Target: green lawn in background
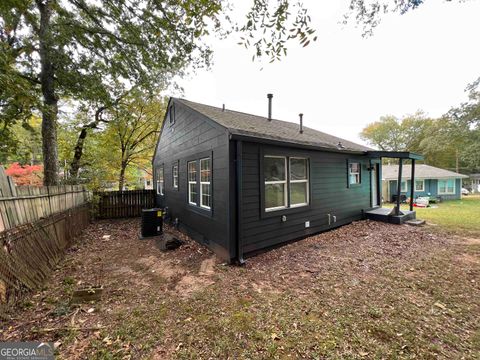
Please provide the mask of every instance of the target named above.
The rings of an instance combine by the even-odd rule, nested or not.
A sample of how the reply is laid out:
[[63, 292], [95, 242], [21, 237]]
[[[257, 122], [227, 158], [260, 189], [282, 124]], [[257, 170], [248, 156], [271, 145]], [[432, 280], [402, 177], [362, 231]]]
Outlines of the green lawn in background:
[[[468, 195], [459, 200], [446, 201], [438, 204], [433, 204], [428, 208], [414, 208], [417, 213], [417, 218], [425, 220], [429, 224], [435, 224], [447, 230], [459, 233], [467, 233], [475, 235], [480, 235], [480, 196], [476, 195]], [[410, 208], [405, 204], [400, 208], [407, 210]], [[384, 204], [385, 207], [394, 206], [391, 204]]]

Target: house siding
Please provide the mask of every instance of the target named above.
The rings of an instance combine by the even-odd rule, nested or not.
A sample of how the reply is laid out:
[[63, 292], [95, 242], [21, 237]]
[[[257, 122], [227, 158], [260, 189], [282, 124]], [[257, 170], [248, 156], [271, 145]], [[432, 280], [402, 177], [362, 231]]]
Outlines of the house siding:
[[[333, 228], [363, 218], [363, 210], [370, 209], [371, 199], [370, 173], [368, 169], [371, 160], [365, 156], [334, 153], [310, 150], [302, 150], [285, 147], [279, 147], [245, 142], [243, 146], [242, 157], [242, 188], [241, 221], [242, 227], [240, 239], [244, 253], [251, 252]], [[294, 156], [304, 156], [309, 158], [310, 174], [310, 203], [309, 207], [265, 213], [262, 208], [263, 177], [261, 175], [261, 157], [268, 154]], [[347, 161], [361, 162], [361, 184], [347, 187]], [[328, 223], [328, 214], [337, 218], [336, 222]], [[305, 221], [310, 221], [310, 227], [305, 227]], [[286, 221], [282, 221], [282, 214], [286, 215]]]
[[[165, 119], [153, 161], [155, 188], [158, 178], [158, 169], [163, 163], [164, 169], [164, 196], [156, 195], [157, 206], [168, 207], [168, 211], [172, 219], [178, 218], [180, 228], [197, 241], [206, 245], [223, 258], [229, 260], [234, 252], [230, 245], [230, 230], [229, 215], [230, 211], [229, 182], [229, 143], [227, 131], [204, 116], [178, 102], [174, 102], [175, 110], [175, 123], [170, 127], [168, 112]], [[212, 191], [212, 210], [208, 211], [188, 203], [188, 191], [187, 162], [208, 156], [212, 157], [212, 172], [211, 177]], [[179, 184], [178, 189], [173, 189], [173, 181], [172, 168], [174, 163], [178, 163]], [[201, 176], [197, 166], [197, 177]]]
[[[414, 196], [417, 197], [430, 196], [434, 197], [439, 196], [444, 200], [455, 200], [461, 198], [461, 184], [462, 180], [458, 177], [455, 181], [455, 194], [444, 194], [438, 195], [438, 179], [425, 179], [424, 191], [415, 191]], [[388, 184], [390, 191], [390, 197], [397, 194], [397, 180], [389, 180]], [[410, 180], [407, 180], [407, 192], [401, 192], [402, 195], [410, 196], [411, 182]], [[392, 201], [391, 197], [388, 201]]]

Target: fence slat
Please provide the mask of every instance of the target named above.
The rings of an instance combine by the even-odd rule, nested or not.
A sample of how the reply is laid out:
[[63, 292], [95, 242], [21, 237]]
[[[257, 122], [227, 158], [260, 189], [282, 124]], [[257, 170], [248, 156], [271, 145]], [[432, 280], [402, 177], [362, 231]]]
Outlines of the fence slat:
[[9, 307], [15, 304], [33, 290], [38, 289], [42, 286], [58, 262], [65, 255], [65, 249], [71, 245], [74, 239], [90, 223], [90, 212], [88, 204], [84, 204], [33, 222], [18, 226], [0, 233], [0, 318], [5, 314]]
[[0, 232], [53, 215], [87, 203], [89, 199], [88, 193], [84, 186], [73, 186], [69, 185], [59, 186], [40, 187], [24, 186], [15, 186], [12, 178], [6, 175], [2, 167], [0, 165]]
[[152, 208], [155, 203], [155, 194], [154, 190], [129, 190], [127, 191], [115, 191], [95, 192], [94, 196], [98, 201], [97, 213], [96, 217], [104, 219], [111, 218], [136, 217], [141, 216], [141, 210], [147, 208]]

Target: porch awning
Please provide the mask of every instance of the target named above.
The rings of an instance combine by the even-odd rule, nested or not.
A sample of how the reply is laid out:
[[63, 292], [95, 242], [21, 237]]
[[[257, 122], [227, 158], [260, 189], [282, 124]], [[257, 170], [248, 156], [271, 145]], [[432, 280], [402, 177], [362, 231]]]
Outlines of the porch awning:
[[407, 152], [387, 151], [367, 151], [367, 155], [372, 157], [383, 158], [383, 157], [390, 158], [408, 159], [415, 160], [424, 160], [424, 159], [423, 155], [418, 154], [411, 152]]

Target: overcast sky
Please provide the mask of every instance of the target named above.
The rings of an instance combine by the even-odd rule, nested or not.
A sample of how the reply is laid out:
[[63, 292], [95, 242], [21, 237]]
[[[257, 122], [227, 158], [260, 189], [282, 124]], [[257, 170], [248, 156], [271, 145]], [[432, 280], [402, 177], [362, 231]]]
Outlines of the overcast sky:
[[[480, 32], [480, 1], [456, 2], [428, 1], [416, 10], [403, 15], [396, 14], [385, 16], [372, 37], [362, 38], [361, 29], [339, 25], [349, 0], [305, 0], [304, 5], [308, 7], [318, 34], [318, 40], [304, 49], [292, 43], [287, 57], [274, 64], [262, 64], [251, 61], [252, 52], [239, 46], [234, 38], [211, 41], [214, 52], [214, 64], [209, 71], [198, 71], [180, 82], [186, 99], [221, 107], [225, 102], [226, 108], [266, 116], [267, 110], [267, 93], [273, 93], [273, 117], [282, 120], [297, 122], [299, 112], [304, 113], [304, 122], [307, 126], [360, 143], [359, 133], [367, 124], [377, 120], [383, 115], [392, 114], [399, 117], [421, 109], [431, 116], [440, 116], [466, 99], [465, 86], [480, 76], [480, 47], [478, 43]], [[243, 14], [239, 8], [236, 14]]]

